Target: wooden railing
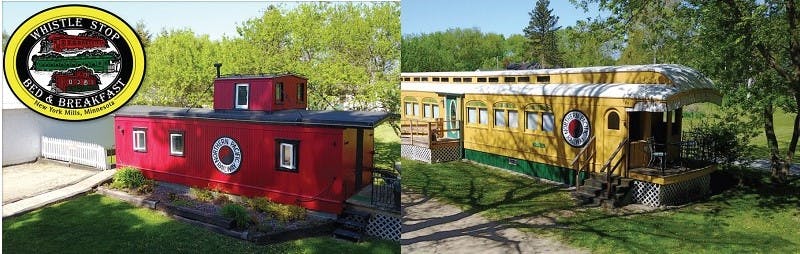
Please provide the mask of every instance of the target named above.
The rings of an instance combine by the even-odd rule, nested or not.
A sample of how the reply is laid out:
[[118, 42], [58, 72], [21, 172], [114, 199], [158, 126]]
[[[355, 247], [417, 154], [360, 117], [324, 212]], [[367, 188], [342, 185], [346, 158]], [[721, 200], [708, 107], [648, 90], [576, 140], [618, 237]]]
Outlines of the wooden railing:
[[428, 121], [412, 119], [402, 119], [400, 125], [400, 130], [401, 138], [408, 138], [412, 146], [416, 142], [421, 142], [426, 145], [433, 144], [445, 140], [452, 141], [453, 138], [448, 137], [448, 133], [455, 133], [455, 137], [461, 138], [461, 120], [444, 120], [439, 118], [433, 121]]
[[580, 177], [581, 173], [585, 168], [588, 173], [590, 167], [593, 166], [592, 160], [596, 155], [595, 140], [595, 136], [592, 136], [584, 147], [582, 148], [571, 162], [572, 167], [576, 173], [575, 178], [575, 182], [576, 190], [580, 189], [581, 182]]
[[[600, 173], [606, 172], [607, 196], [610, 197], [611, 195], [611, 180], [613, 173], [622, 163], [627, 157], [627, 151], [625, 151], [628, 146], [629, 138], [625, 138], [618, 146], [607, 160], [603, 165], [600, 171]], [[627, 171], [623, 169], [620, 173], [620, 175], [625, 175]], [[620, 158], [614, 163], [614, 159], [618, 157]]]

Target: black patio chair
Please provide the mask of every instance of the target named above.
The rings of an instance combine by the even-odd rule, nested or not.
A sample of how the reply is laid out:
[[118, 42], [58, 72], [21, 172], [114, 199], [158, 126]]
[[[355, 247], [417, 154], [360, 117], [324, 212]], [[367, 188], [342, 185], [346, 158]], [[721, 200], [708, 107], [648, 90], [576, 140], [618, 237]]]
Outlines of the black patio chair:
[[[664, 145], [656, 143], [653, 137], [646, 138], [646, 146], [645, 144], [646, 153], [650, 155], [650, 158], [647, 167], [652, 168], [656, 165], [658, 165], [658, 169], [660, 169], [663, 176], [665, 170], [666, 156], [666, 151], [659, 151], [658, 147], [664, 147]], [[658, 163], [659, 164], [655, 164], [657, 159]]]

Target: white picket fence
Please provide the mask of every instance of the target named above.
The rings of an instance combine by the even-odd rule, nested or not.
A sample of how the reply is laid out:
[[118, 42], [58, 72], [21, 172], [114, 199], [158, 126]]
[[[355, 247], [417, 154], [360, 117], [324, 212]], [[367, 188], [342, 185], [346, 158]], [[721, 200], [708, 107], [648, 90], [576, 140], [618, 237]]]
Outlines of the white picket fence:
[[41, 142], [42, 151], [41, 153], [44, 158], [57, 160], [89, 166], [105, 170], [109, 168], [106, 158], [107, 158], [106, 149], [102, 146], [95, 144], [69, 140], [46, 137], [43, 136]]

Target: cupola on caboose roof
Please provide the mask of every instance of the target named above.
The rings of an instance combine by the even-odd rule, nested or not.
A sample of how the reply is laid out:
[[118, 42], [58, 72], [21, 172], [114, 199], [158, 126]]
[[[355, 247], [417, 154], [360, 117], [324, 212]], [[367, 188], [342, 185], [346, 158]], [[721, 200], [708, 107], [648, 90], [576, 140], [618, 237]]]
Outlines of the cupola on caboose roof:
[[288, 73], [284, 74], [237, 75], [232, 75], [217, 77], [214, 81], [214, 110], [240, 110], [263, 111], [273, 111], [289, 109], [305, 109], [307, 106], [307, 78], [295, 74]]

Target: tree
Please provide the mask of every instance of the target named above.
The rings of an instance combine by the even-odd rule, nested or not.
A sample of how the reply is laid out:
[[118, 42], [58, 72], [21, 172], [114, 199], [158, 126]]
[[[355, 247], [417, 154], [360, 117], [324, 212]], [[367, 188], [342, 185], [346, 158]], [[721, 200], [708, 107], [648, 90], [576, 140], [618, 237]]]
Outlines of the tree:
[[615, 62], [614, 55], [617, 54], [620, 41], [607, 29], [605, 27], [589, 21], [578, 21], [575, 26], [570, 26], [560, 30], [556, 33], [558, 36], [558, 47], [560, 52], [563, 52], [563, 67], [602, 66], [613, 65]]
[[136, 24], [134, 29], [137, 35], [142, 42], [142, 43], [144, 47], [148, 47], [150, 44], [152, 39], [152, 35], [150, 33], [146, 28], [146, 26], [143, 20], [139, 20]]
[[[642, 45], [660, 45], [670, 51], [661, 51], [658, 55], [667, 57], [673, 61], [697, 68], [713, 79], [721, 92], [726, 96], [725, 103], [730, 107], [739, 108], [744, 112], [757, 112], [763, 124], [772, 163], [772, 178], [775, 183], [786, 183], [800, 133], [800, 115], [795, 115], [791, 139], [785, 154], [781, 156], [773, 124], [774, 108], [779, 107], [796, 114], [800, 108], [800, 12], [794, 0], [775, 1], [735, 0], [702, 1], [698, 0], [678, 1], [614, 0], [573, 0], [577, 5], [585, 8], [589, 2], [599, 3], [600, 7], [612, 13], [606, 21], [615, 24], [614, 29], [623, 36], [631, 35], [624, 32], [637, 23], [644, 26], [646, 32], [655, 33], [648, 37], [658, 39], [647, 42], [643, 39]], [[650, 18], [653, 13], [669, 13], [657, 19]]]
[[503, 69], [502, 64], [507, 52], [504, 38], [501, 34], [487, 33], [482, 33], [478, 28], [463, 29], [459, 27], [441, 32], [436, 32], [428, 34], [413, 34], [404, 36], [402, 43], [402, 71], [407, 72], [448, 71], [468, 71], [492, 69]]
[[536, 60], [544, 67], [553, 67], [562, 65], [561, 56], [557, 46], [557, 39], [556, 32], [561, 28], [556, 26], [559, 17], [552, 15], [552, 9], [548, 9], [550, 0], [537, 0], [535, 8], [529, 12], [530, 20], [528, 26], [522, 30], [528, 39], [530, 47], [531, 58]]
[[5, 45], [6, 46], [10, 36], [5, 30], [3, 30], [2, 35], [2, 48], [5, 49]]

